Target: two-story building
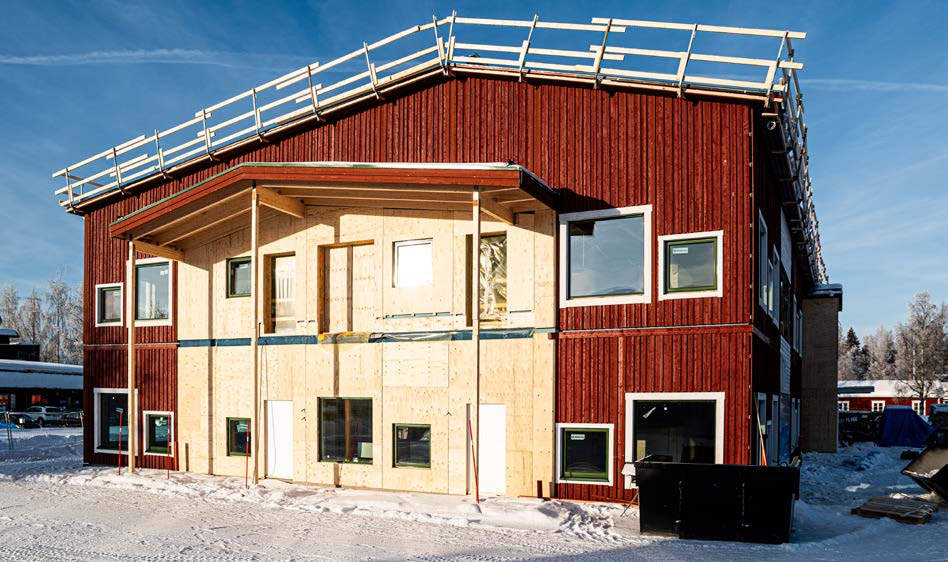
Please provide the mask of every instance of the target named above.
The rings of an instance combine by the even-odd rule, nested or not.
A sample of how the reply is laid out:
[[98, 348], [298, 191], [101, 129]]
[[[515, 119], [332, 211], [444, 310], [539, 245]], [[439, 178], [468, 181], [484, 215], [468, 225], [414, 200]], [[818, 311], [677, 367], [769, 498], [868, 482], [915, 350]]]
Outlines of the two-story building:
[[[835, 331], [838, 288], [827, 288], [808, 176], [805, 129], [792, 45], [803, 33], [606, 19], [580, 24], [463, 18], [453, 15], [381, 40], [321, 66], [311, 65], [200, 111], [183, 124], [121, 144], [58, 172], [62, 205], [85, 218], [86, 356], [87, 462], [115, 463], [120, 434], [134, 436], [130, 464], [348, 486], [455, 493], [548, 494], [569, 498], [622, 499], [632, 495], [626, 464], [649, 455], [685, 462], [784, 463], [798, 446], [810, 340], [829, 332], [805, 328], [808, 302]], [[691, 47], [700, 34], [769, 41], [780, 54], [768, 59], [699, 52]], [[684, 34], [687, 50], [643, 49], [625, 44], [636, 27]], [[827, 346], [813, 345], [813, 377], [828, 377]], [[390, 53], [410, 41], [428, 41], [408, 52]], [[835, 413], [835, 370], [826, 404]], [[758, 78], [734, 79], [735, 70], [761, 72]], [[527, 37], [505, 44], [500, 32]]]

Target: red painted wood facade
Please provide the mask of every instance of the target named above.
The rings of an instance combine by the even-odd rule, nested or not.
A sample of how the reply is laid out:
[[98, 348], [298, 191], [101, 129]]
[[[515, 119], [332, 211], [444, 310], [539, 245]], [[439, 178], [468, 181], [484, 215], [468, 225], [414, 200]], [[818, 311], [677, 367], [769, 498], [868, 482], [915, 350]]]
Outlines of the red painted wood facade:
[[[561, 212], [652, 204], [653, 261], [657, 255], [658, 235], [724, 230], [724, 297], [658, 301], [657, 267], [653, 266], [652, 303], [562, 309], [559, 315], [557, 365], [556, 421], [615, 423], [615, 486], [561, 485], [554, 492], [569, 498], [629, 498], [619, 475], [623, 457], [624, 393], [646, 391], [726, 391], [725, 462], [738, 463], [748, 460], [750, 396], [758, 346], [755, 342], [756, 197], [765, 197], [763, 163], [756, 157], [753, 134], [761, 108], [748, 101], [678, 99], [673, 96], [601, 89], [566, 83], [532, 84], [497, 78], [441, 77], [396, 97], [353, 108], [352, 113], [192, 169], [186, 176], [150, 182], [145, 189], [90, 210], [86, 216], [86, 409], [91, 409], [93, 387], [125, 386], [125, 329], [94, 327], [94, 284], [123, 281], [126, 244], [109, 236], [109, 222], [243, 162], [363, 161], [368, 162], [514, 162], [526, 167], [562, 194]], [[173, 328], [140, 328], [137, 339], [143, 346], [138, 359], [141, 409], [174, 409], [176, 334]], [[93, 455], [87, 428], [86, 461], [112, 463], [115, 456]]]

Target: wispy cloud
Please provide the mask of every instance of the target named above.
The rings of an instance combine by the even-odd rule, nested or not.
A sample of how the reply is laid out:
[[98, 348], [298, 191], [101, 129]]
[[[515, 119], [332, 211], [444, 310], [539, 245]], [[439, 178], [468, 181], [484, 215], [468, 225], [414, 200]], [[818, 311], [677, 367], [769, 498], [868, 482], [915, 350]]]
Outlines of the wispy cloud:
[[855, 91], [878, 92], [918, 92], [944, 94], [948, 93], [948, 84], [909, 82], [895, 82], [837, 78], [806, 78], [804, 85], [807, 88], [832, 91]]
[[220, 66], [234, 68], [253, 68], [257, 69], [272, 68], [272, 63], [278, 61], [284, 64], [307, 64], [305, 60], [300, 56], [273, 55], [192, 49], [135, 49], [131, 50], [105, 50], [74, 53], [31, 55], [8, 55], [0, 54], [0, 65], [43, 66], [65, 66], [107, 64], [180, 64]]

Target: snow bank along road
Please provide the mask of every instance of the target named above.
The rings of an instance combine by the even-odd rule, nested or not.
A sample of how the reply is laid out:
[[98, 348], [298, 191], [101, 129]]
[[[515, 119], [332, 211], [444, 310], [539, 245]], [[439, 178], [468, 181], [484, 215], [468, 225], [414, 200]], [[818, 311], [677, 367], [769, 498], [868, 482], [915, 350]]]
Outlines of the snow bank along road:
[[638, 536], [635, 510], [625, 514], [616, 506], [501, 498], [487, 500], [479, 508], [463, 497], [336, 490], [268, 482], [244, 491], [241, 480], [172, 472], [170, 481], [161, 470], [118, 476], [114, 468], [81, 467], [81, 438], [72, 430], [43, 430], [31, 434], [22, 432], [13, 452], [0, 444], [0, 560], [420, 560], [499, 561], [541, 559], [563, 561], [648, 560], [841, 560], [948, 560], [948, 510], [941, 511], [928, 525], [916, 526], [858, 518], [847, 513], [852, 506], [873, 495], [923, 492], [897, 472], [906, 462], [898, 460], [898, 451], [858, 445], [835, 455], [809, 455], [803, 474], [803, 497], [796, 509], [794, 544], [776, 546], [675, 540]]

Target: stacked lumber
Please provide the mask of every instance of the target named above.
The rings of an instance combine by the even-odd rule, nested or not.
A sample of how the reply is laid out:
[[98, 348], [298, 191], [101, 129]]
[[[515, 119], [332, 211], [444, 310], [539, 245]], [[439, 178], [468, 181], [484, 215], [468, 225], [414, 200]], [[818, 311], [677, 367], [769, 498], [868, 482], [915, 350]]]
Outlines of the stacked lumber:
[[911, 498], [895, 498], [884, 496], [876, 496], [867, 501], [862, 505], [852, 509], [851, 513], [868, 518], [879, 518], [886, 517], [902, 523], [911, 524], [923, 524], [929, 520], [934, 512], [939, 510], [938, 504]]

